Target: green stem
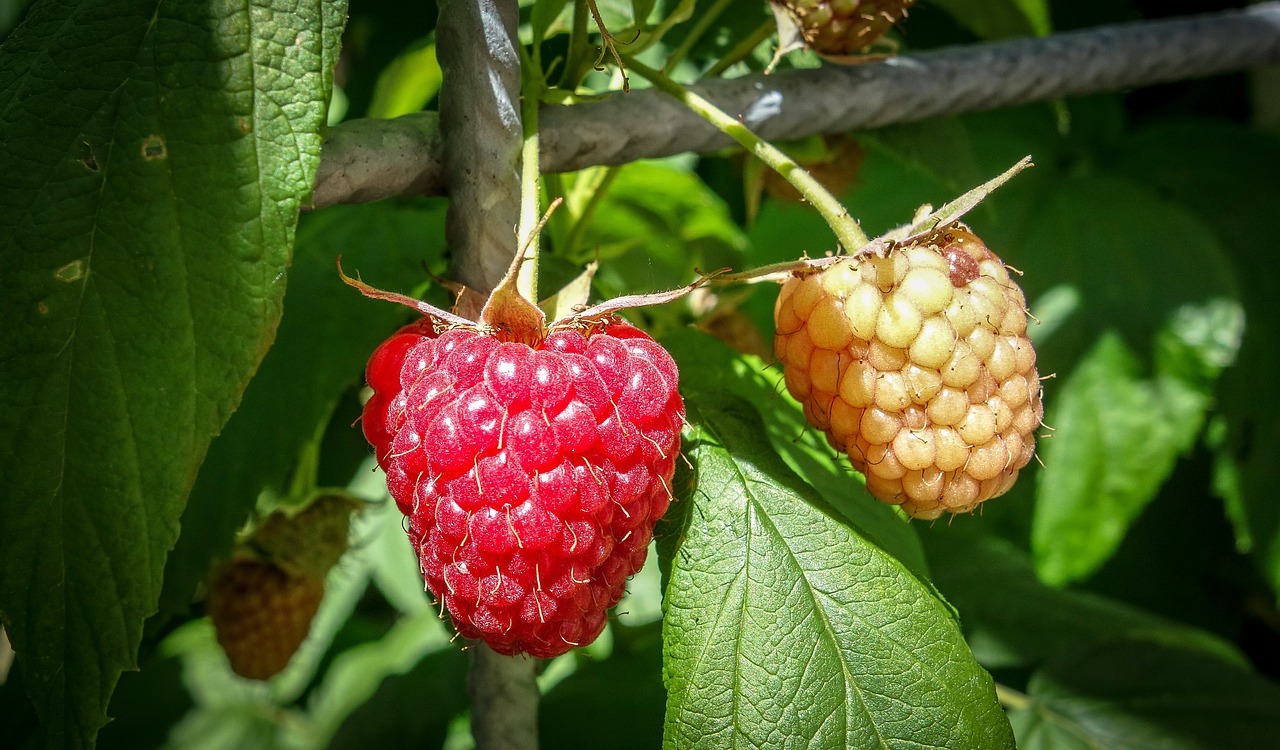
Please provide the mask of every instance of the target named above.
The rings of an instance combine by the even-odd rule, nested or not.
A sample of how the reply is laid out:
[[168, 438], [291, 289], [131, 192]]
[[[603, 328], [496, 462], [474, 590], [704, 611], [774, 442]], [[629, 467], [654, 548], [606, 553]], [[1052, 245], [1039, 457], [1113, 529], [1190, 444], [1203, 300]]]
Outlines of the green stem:
[[1001, 684], [997, 683], [995, 687], [998, 701], [1005, 708], [1009, 710], [1025, 709], [1032, 705], [1033, 699], [1026, 694]]
[[701, 39], [717, 18], [732, 4], [735, 0], [718, 0], [702, 14], [683, 42], [668, 58], [663, 67], [663, 72], [669, 72], [684, 59]]
[[584, 1], [575, 0], [573, 20], [570, 36], [569, 47], [564, 69], [560, 82], [560, 87], [570, 92], [575, 92], [589, 69], [591, 57], [594, 53], [588, 39], [587, 21], [589, 12]]
[[[620, 166], [611, 166], [603, 169], [601, 174], [588, 176], [587, 172], [580, 173], [579, 180], [589, 179], [588, 194], [587, 201], [574, 221], [565, 245], [565, 251], [571, 253], [576, 251], [599, 205], [607, 195], [609, 187], [620, 171]], [[575, 194], [579, 187], [576, 183], [574, 189]]]
[[658, 71], [630, 58], [626, 58], [627, 65], [634, 72], [650, 81], [657, 88], [677, 99], [694, 112], [737, 141], [751, 153], [776, 171], [800, 192], [803, 197], [819, 212], [835, 234], [845, 252], [853, 253], [869, 243], [868, 239], [843, 205], [810, 174], [773, 145], [760, 138], [738, 120], [732, 117], [707, 100], [690, 91]]
[[770, 19], [764, 23], [751, 35], [745, 38], [731, 49], [714, 65], [703, 74], [703, 78], [713, 78], [719, 76], [730, 67], [748, 57], [760, 44], [768, 39], [775, 33], [777, 28], [776, 21]]
[[537, 228], [541, 218], [538, 119], [540, 101], [546, 86], [541, 69], [534, 64], [525, 48], [521, 46], [522, 77], [521, 108], [523, 139], [521, 154], [521, 205], [517, 241], [518, 252], [524, 252], [524, 261], [521, 267], [517, 286], [522, 295], [533, 303], [537, 304], [539, 236]]

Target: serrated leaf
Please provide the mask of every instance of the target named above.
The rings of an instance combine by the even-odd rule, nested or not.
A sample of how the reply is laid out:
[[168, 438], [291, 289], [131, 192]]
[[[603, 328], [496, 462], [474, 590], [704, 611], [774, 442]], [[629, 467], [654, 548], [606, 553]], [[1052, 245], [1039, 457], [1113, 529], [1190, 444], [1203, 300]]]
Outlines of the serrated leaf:
[[822, 435], [806, 423], [801, 407], [785, 390], [780, 369], [767, 367], [759, 358], [736, 353], [724, 343], [701, 332], [690, 329], [682, 329], [661, 339], [679, 365], [685, 392], [696, 397], [697, 392], [715, 389], [734, 394], [756, 405], [764, 421], [765, 432], [773, 448], [793, 471], [814, 488], [868, 539], [878, 545], [922, 579], [927, 577], [928, 569], [916, 530], [894, 514], [893, 509], [871, 497], [844, 457], [831, 449]]
[[0, 266], [4, 271], [0, 342], [0, 447], [0, 498], [0, 600], [6, 629], [24, 663], [24, 673], [48, 746], [91, 747], [119, 673], [133, 667], [145, 617], [155, 610], [165, 558], [178, 533], [178, 518], [210, 440], [228, 418], [274, 335], [298, 207], [312, 189], [345, 3], [163, 3], [153, 0], [37, 4], [0, 51], [0, 174]]
[[976, 664], [947, 608], [901, 564], [838, 520], [837, 514], [783, 464], [763, 435], [763, 424], [748, 402], [704, 392], [686, 402], [697, 437], [685, 448], [697, 469], [697, 485], [673, 509], [684, 517], [660, 546], [670, 563], [664, 618], [664, 679], [669, 693], [664, 744], [668, 747], [780, 746], [784, 740], [816, 747], [1012, 747], [1012, 737], [988, 675]]
[[1209, 395], [1177, 378], [1160, 374], [1152, 381], [1142, 378], [1139, 361], [1117, 334], [1107, 333], [1081, 362], [1053, 401], [1046, 422], [1055, 428], [1054, 438], [1044, 441], [1040, 450], [1046, 468], [1039, 474], [1038, 497], [1031, 539], [1038, 572], [1047, 583], [1060, 584], [1083, 578], [1103, 563], [1119, 545], [1128, 527], [1155, 494], [1179, 455], [1191, 446], [1203, 422]]
[[1119, 640], [1068, 654], [1034, 674], [1028, 688], [1029, 703], [1009, 711], [1021, 750], [1154, 750], [1191, 750], [1271, 747], [1280, 733], [1280, 686], [1240, 665], [1221, 661], [1202, 652], [1188, 651], [1149, 641]]
[[979, 662], [988, 669], [1031, 668], [1070, 651], [1118, 637], [1138, 637], [1205, 652], [1242, 665], [1248, 662], [1233, 646], [1214, 635], [1091, 592], [1050, 588], [1037, 578], [1029, 556], [1007, 541], [977, 533], [958, 533], [958, 529], [938, 527], [922, 534], [934, 575], [934, 582], [959, 612], [966, 637]]
[[301, 449], [325, 425], [342, 391], [359, 383], [365, 363], [375, 347], [412, 314], [402, 306], [366, 299], [343, 284], [332, 264], [337, 255], [345, 253], [346, 262], [376, 278], [427, 281], [422, 262], [439, 261], [443, 250], [443, 201], [405, 208], [389, 203], [331, 207], [305, 217], [299, 226], [297, 249], [289, 277], [289, 290], [277, 340], [246, 392], [243, 403], [211, 447], [182, 518], [184, 532], [169, 557], [161, 606], [165, 613], [183, 612], [213, 559], [229, 553], [234, 532], [243, 524], [263, 489], [282, 490]]

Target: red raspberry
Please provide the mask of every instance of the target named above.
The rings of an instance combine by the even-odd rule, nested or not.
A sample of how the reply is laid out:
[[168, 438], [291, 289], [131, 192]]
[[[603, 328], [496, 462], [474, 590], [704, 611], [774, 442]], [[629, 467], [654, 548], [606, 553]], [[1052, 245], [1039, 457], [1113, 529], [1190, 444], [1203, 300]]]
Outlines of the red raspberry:
[[444, 604], [461, 636], [483, 640], [498, 653], [552, 657], [594, 640], [604, 628], [606, 613], [624, 594], [626, 580], [642, 567], [654, 525], [667, 508], [684, 409], [677, 387], [678, 370], [669, 354], [642, 331], [620, 322], [603, 322], [590, 327], [554, 330], [536, 345], [506, 341], [463, 326], [435, 335], [425, 322], [401, 330], [375, 350], [365, 374], [374, 394], [364, 406], [363, 429], [386, 473], [390, 492], [409, 520], [409, 534], [429, 590]]

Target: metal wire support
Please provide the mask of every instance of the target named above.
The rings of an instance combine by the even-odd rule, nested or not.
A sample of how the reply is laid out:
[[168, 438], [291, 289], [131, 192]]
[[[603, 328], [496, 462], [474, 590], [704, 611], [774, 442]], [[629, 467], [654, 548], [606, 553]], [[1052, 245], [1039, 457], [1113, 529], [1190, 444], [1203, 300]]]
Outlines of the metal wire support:
[[[767, 140], [789, 140], [819, 133], [843, 132], [967, 112], [1238, 71], [1280, 61], [1280, 2], [1263, 2], [1243, 10], [1101, 27], [1032, 39], [1021, 39], [898, 56], [879, 62], [847, 67], [830, 65], [816, 69], [711, 81], [691, 88], [729, 113], [741, 114], [745, 123]], [[571, 106], [543, 106], [540, 117], [542, 171], [559, 172], [692, 151], [705, 152], [729, 145], [731, 141], [674, 100], [655, 90], [610, 95], [600, 101]], [[445, 182], [433, 165], [438, 155], [425, 148], [406, 158], [402, 151], [379, 160], [380, 168], [366, 162], [366, 174], [384, 174], [386, 187], [356, 182], [343, 174], [345, 153], [331, 140], [322, 155], [315, 200], [316, 207], [341, 202], [356, 202], [399, 194], [397, 186], [411, 184], [415, 193], [443, 194]], [[383, 123], [382, 127], [432, 127], [425, 113]], [[337, 126], [333, 132], [361, 126], [357, 121]]]
[[[432, 150], [429, 134], [419, 141], [402, 130], [391, 130], [388, 137], [399, 146], [386, 155], [398, 162], [406, 158], [403, 147], [428, 145], [415, 155], [430, 164], [440, 162], [442, 182], [451, 198], [446, 217], [446, 240], [453, 253], [454, 279], [475, 290], [487, 293], [501, 280], [516, 251], [516, 231], [520, 208], [520, 155], [522, 140], [520, 109], [520, 63], [517, 51], [518, 4], [513, 0], [442, 0], [437, 31], [437, 47], [443, 74], [440, 102], [440, 148]], [[537, 746], [537, 712], [539, 693], [535, 679], [537, 659], [500, 656], [481, 643], [472, 646], [469, 688], [472, 710], [472, 733], [478, 750], [535, 750]], [[367, 167], [368, 149], [349, 162]], [[458, 310], [472, 318], [479, 310]], [[403, 187], [422, 184], [413, 177]]]
[[513, 0], [442, 0], [437, 31], [437, 48], [443, 75], [439, 101], [443, 178], [451, 200], [446, 217], [446, 240], [454, 255], [454, 279], [477, 291], [488, 292], [502, 279], [516, 251], [516, 231], [520, 207], [520, 153], [522, 138], [520, 107], [520, 63], [517, 50], [518, 4]]

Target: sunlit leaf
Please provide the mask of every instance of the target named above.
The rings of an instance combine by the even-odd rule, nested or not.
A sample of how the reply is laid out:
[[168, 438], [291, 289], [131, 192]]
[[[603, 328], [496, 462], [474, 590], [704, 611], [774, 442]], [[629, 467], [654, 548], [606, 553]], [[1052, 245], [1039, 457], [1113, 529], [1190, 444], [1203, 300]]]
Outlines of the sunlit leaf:
[[0, 174], [0, 264], [5, 292], [0, 297], [0, 379], [5, 383], [0, 410], [0, 605], [7, 632], [24, 663], [24, 675], [49, 746], [91, 746], [119, 673], [133, 666], [145, 617], [155, 610], [166, 554], [177, 538], [179, 517], [210, 440], [222, 427], [274, 337], [299, 206], [312, 188], [346, 3], [163, 3], [153, 0], [37, 4], [0, 51]]
[[1040, 479], [1033, 537], [1037, 568], [1046, 581], [1059, 584], [1084, 577], [1108, 558], [1123, 538], [1128, 527], [1151, 499], [1172, 468], [1174, 460], [1190, 447], [1200, 428], [1209, 396], [1173, 376], [1143, 379], [1137, 359], [1117, 335], [1106, 334], [1057, 394], [1047, 420], [1058, 431], [1039, 448], [1045, 464]]
[[670, 562], [664, 617], [664, 678], [669, 692], [664, 745], [706, 747], [775, 746], [787, 739], [818, 747], [1013, 747], [1009, 727], [995, 700], [991, 679], [975, 662], [947, 608], [902, 565], [840, 520], [838, 514], [787, 468], [766, 441], [759, 417], [746, 401], [703, 390], [689, 399], [689, 415], [695, 439], [685, 448], [696, 468], [696, 485], [682, 492], [676, 508], [681, 517], [660, 545]]

